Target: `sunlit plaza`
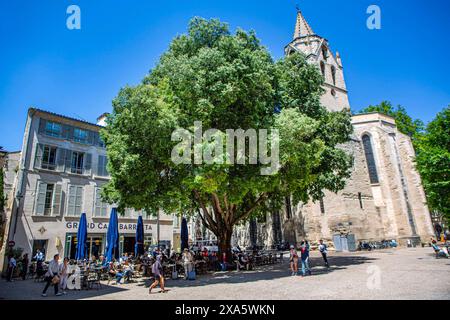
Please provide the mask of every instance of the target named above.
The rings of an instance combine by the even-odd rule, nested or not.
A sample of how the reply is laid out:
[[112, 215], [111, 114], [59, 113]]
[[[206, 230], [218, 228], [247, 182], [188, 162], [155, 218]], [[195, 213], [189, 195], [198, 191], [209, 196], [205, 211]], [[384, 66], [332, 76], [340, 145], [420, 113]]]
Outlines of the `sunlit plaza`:
[[342, 253], [330, 254], [330, 268], [326, 269], [320, 256], [314, 252], [311, 257], [312, 276], [291, 276], [287, 258], [282, 263], [258, 267], [251, 271], [238, 271], [216, 272], [198, 276], [196, 280], [186, 280], [182, 278], [166, 281], [167, 293], [160, 293], [157, 287], [152, 294], [148, 294], [148, 287], [153, 280], [147, 277], [132, 278], [130, 283], [114, 284], [114, 282], [101, 281], [101, 287], [95, 286], [88, 290], [68, 290], [66, 295], [55, 297], [51, 287], [47, 298], [40, 297], [45, 283], [29, 279], [24, 281], [19, 280], [9, 283], [4, 280], [0, 281], [0, 299], [15, 299], [102, 300], [106, 299], [129, 300], [194, 299], [198, 300], [215, 299], [237, 300], [242, 299], [305, 299], [309, 300], [332, 299], [437, 299], [450, 300], [450, 288], [448, 284], [450, 259], [437, 259], [431, 247], [423, 248], [383, 249], [369, 252]]

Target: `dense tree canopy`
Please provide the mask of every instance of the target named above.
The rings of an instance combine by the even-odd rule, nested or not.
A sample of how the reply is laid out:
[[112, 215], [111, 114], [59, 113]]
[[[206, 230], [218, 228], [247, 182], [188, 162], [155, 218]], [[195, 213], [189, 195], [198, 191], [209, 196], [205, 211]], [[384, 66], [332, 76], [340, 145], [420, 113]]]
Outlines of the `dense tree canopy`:
[[[308, 64], [303, 55], [294, 54], [275, 62], [265, 47], [261, 45], [254, 33], [238, 30], [232, 35], [226, 25], [217, 20], [193, 19], [189, 23], [188, 33], [175, 38], [156, 66], [138, 86], [122, 88], [113, 102], [113, 110], [102, 133], [107, 149], [111, 179], [104, 189], [104, 197], [119, 205], [119, 209], [129, 207], [154, 212], [159, 209], [180, 214], [198, 214], [206, 227], [218, 237], [220, 250], [228, 252], [233, 226], [264, 210], [267, 203], [276, 204], [287, 195], [293, 195], [296, 201], [321, 198], [323, 189], [337, 191], [343, 188], [345, 179], [349, 176], [350, 157], [336, 146], [347, 141], [352, 129], [349, 112], [329, 113], [320, 103], [323, 79], [316, 67]], [[244, 164], [215, 163], [211, 164], [187, 163], [175, 164], [171, 158], [172, 150], [180, 141], [172, 141], [172, 132], [181, 127], [194, 134], [195, 121], [201, 121], [203, 133], [211, 127], [225, 132], [229, 129], [268, 129], [274, 139], [269, 147], [279, 140], [279, 164], [275, 173], [268, 175], [261, 175], [261, 168], [267, 167], [267, 163], [248, 164], [250, 156], [247, 148]], [[209, 144], [213, 140], [199, 143], [204, 150]], [[279, 139], [275, 134], [274, 129], [278, 129]], [[227, 157], [239, 157], [225, 153]], [[195, 143], [188, 147], [195, 149]]]
[[450, 219], [450, 107], [446, 107], [442, 112], [438, 113], [434, 120], [428, 124], [425, 132], [416, 143], [417, 160], [417, 166], [421, 175], [428, 201], [430, 209], [442, 214], [448, 219]]

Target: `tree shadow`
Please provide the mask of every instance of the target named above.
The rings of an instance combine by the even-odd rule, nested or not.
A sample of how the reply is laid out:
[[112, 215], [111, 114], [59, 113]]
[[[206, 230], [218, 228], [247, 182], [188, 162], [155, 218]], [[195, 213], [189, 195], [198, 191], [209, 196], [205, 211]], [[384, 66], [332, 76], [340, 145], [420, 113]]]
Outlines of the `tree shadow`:
[[[197, 275], [197, 280], [186, 280], [179, 278], [175, 280], [167, 279], [165, 283], [168, 288], [177, 288], [203, 286], [213, 284], [228, 284], [241, 283], [265, 280], [273, 280], [291, 277], [291, 272], [289, 268], [289, 263], [287, 259], [281, 263], [257, 267], [254, 271], [237, 271], [217, 272], [209, 273], [205, 275]], [[349, 266], [362, 264], [371, 262], [379, 259], [360, 256], [335, 256], [327, 258], [331, 267], [326, 268], [322, 257], [310, 257], [310, 265], [313, 277], [319, 276], [346, 269]], [[138, 286], [147, 287], [153, 282], [148, 278], [139, 280]], [[301, 265], [299, 262], [299, 275], [301, 272]]]

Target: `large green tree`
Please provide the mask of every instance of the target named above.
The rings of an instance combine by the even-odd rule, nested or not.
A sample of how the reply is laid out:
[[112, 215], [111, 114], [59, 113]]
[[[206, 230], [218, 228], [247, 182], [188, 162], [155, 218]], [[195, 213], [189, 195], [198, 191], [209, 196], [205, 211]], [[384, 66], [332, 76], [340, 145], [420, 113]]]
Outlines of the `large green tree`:
[[[347, 141], [352, 130], [349, 112], [329, 113], [320, 103], [323, 80], [317, 68], [307, 63], [304, 55], [296, 54], [274, 61], [265, 47], [261, 45], [254, 33], [238, 30], [232, 35], [227, 25], [215, 19], [193, 18], [189, 24], [188, 33], [175, 38], [156, 66], [139, 85], [124, 87], [113, 101], [113, 110], [102, 133], [107, 149], [108, 169], [112, 178], [102, 191], [105, 198], [119, 205], [119, 210], [130, 207], [153, 213], [159, 209], [180, 214], [198, 214], [206, 227], [218, 237], [220, 252], [229, 253], [232, 232], [235, 225], [276, 206], [288, 195], [292, 195], [295, 202], [323, 197], [322, 190], [327, 189], [336, 192], [344, 187], [345, 180], [349, 175], [350, 157], [336, 146]], [[172, 133], [179, 127], [193, 132], [195, 121], [201, 121], [203, 132], [212, 127], [225, 133], [227, 129], [277, 129], [279, 133], [279, 171], [270, 175], [261, 175], [264, 164], [249, 164], [249, 150], [245, 152], [246, 163], [234, 165], [225, 163], [203, 164], [175, 164], [171, 158], [172, 150], [180, 143], [171, 139]], [[208, 148], [208, 142], [202, 141], [201, 148]], [[193, 150], [197, 145], [193, 144], [188, 147]], [[225, 155], [237, 157], [238, 153]]]
[[450, 219], [450, 107], [448, 107], [436, 115], [435, 119], [428, 124], [425, 133], [421, 135], [416, 145], [417, 158], [416, 156], [417, 167], [421, 175], [426, 193], [429, 206], [431, 210], [441, 213], [448, 219]]

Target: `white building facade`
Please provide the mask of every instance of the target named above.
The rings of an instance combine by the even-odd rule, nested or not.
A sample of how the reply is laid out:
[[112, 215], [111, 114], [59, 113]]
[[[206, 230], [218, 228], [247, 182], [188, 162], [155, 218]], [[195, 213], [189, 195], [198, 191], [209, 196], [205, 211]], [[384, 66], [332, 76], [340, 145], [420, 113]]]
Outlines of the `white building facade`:
[[[57, 252], [62, 256], [71, 258], [75, 257], [76, 237], [81, 213], [86, 213], [88, 228], [88, 254], [98, 256], [105, 252], [107, 227], [112, 206], [102, 201], [100, 194], [101, 188], [109, 179], [106, 167], [107, 160], [105, 147], [99, 135], [100, 125], [79, 120], [33, 108], [30, 108], [28, 112], [22, 149], [16, 170], [15, 187], [10, 196], [9, 207], [9, 225], [7, 237], [8, 241], [14, 241], [16, 247], [23, 248], [24, 253], [34, 254], [38, 248], [45, 253], [48, 260]], [[160, 245], [171, 247], [179, 238], [179, 219], [161, 212], [157, 217], [147, 216], [144, 212], [127, 209], [119, 217], [120, 252], [134, 252], [137, 217], [142, 214], [144, 223], [145, 245], [156, 245], [159, 238]], [[98, 119], [100, 124], [104, 119]]]

